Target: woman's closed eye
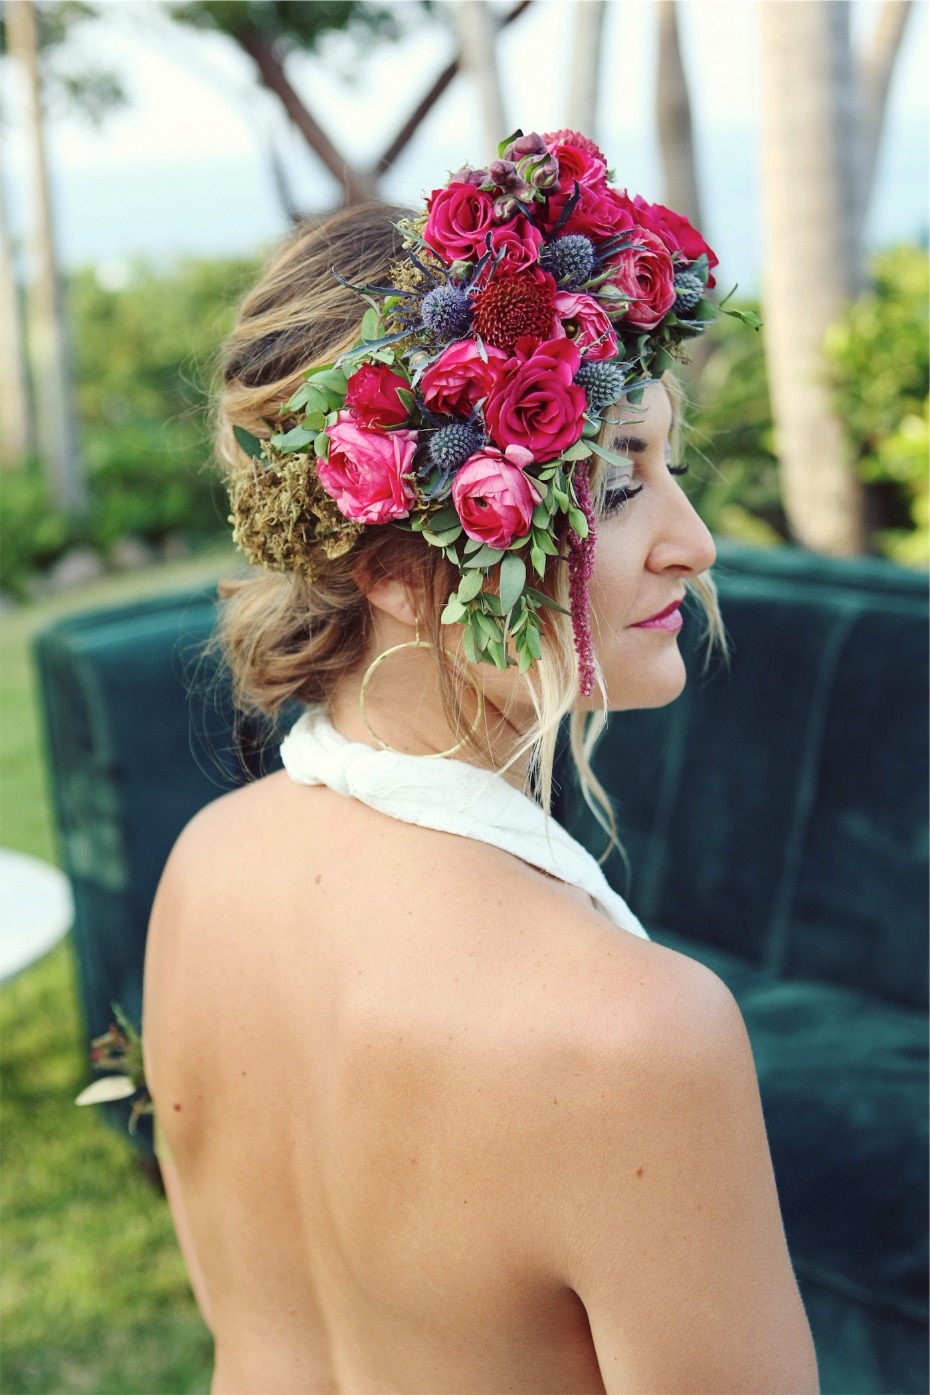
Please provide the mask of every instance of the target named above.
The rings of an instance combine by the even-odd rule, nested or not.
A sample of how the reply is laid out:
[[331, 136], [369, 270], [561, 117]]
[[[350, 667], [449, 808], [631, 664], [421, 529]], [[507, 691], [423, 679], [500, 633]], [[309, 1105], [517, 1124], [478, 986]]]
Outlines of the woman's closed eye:
[[[602, 515], [606, 517], [617, 514], [634, 497], [641, 492], [644, 486], [642, 484], [634, 485], [631, 480], [625, 480], [609, 484], [605, 494], [602, 509]], [[688, 470], [688, 464], [682, 464], [675, 466], [668, 464], [667, 468], [669, 473], [676, 476], [684, 475]]]

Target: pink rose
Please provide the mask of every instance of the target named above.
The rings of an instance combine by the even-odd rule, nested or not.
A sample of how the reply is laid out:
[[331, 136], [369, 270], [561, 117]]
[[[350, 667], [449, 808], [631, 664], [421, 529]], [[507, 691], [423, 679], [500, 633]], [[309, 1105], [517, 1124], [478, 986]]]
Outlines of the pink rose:
[[[639, 194], [631, 199], [625, 192], [619, 196], [638, 225], [658, 236], [672, 254], [677, 252], [690, 264], [703, 254], [707, 256], [709, 268], [716, 267], [719, 259], [700, 234], [685, 217], [661, 205], [648, 203]], [[712, 275], [708, 279], [708, 287], [712, 287], [717, 283]]]
[[634, 229], [632, 234], [634, 241], [632, 246], [615, 254], [610, 261], [612, 271], [610, 279], [630, 302], [630, 307], [624, 318], [625, 323], [635, 328], [646, 330], [654, 329], [673, 306], [676, 296], [674, 285], [674, 269], [671, 256], [663, 241], [657, 235], [641, 229]]
[[[492, 256], [495, 262], [493, 276], [507, 275], [530, 269], [537, 265], [540, 247], [544, 244], [542, 234], [530, 222], [526, 216], [521, 214], [506, 224], [495, 226], [490, 235]], [[491, 268], [490, 262], [484, 273], [484, 281], [488, 279]]]
[[398, 396], [398, 389], [409, 390], [409, 381], [383, 364], [372, 365], [364, 364], [349, 378], [345, 404], [361, 424], [368, 427], [387, 427], [399, 425], [408, 418], [408, 410]]
[[515, 446], [509, 446], [504, 453], [489, 446], [468, 458], [456, 474], [452, 490], [452, 500], [467, 536], [494, 548], [505, 549], [517, 538], [525, 536], [530, 530], [533, 510], [541, 499], [534, 484], [524, 472], [524, 467], [532, 462], [532, 454]]
[[579, 145], [573, 138], [577, 133], [568, 131], [559, 133], [556, 138], [546, 137], [547, 148], [559, 163], [559, 188], [571, 192], [576, 181], [583, 186], [596, 186], [606, 181], [606, 161], [591, 141]]
[[542, 342], [528, 359], [512, 358], [496, 388], [492, 390], [485, 407], [486, 423], [492, 439], [501, 449], [516, 444], [529, 450], [537, 462], [553, 459], [580, 437], [586, 405], [585, 390], [572, 381], [580, 365], [580, 352], [569, 338]]
[[363, 524], [378, 524], [406, 517], [416, 496], [408, 481], [402, 477], [410, 471], [417, 444], [417, 431], [411, 430], [379, 431], [360, 426], [346, 410], [339, 413], [336, 424], [328, 429], [330, 444], [328, 461], [317, 457], [316, 466], [320, 483], [346, 517]]
[[449, 345], [434, 363], [424, 372], [420, 381], [420, 388], [423, 400], [431, 411], [467, 417], [475, 405], [489, 393], [503, 373], [508, 357], [502, 349], [486, 344], [487, 363], [483, 360], [474, 340], [458, 340]]
[[457, 259], [472, 260], [484, 252], [487, 234], [494, 226], [493, 197], [470, 183], [453, 183], [432, 193], [427, 201], [428, 218], [424, 232], [424, 239], [448, 265]]
[[555, 296], [555, 312], [562, 331], [578, 348], [587, 361], [607, 360], [618, 354], [618, 341], [608, 316], [595, 298], [587, 294], [560, 292]]

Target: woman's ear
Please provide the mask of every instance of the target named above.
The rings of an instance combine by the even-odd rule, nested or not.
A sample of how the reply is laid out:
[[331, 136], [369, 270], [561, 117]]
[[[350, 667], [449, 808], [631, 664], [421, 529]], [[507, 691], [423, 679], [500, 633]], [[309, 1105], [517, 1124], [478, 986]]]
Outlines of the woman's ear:
[[353, 572], [353, 578], [360, 591], [364, 594], [374, 612], [414, 629], [419, 613], [415, 603], [415, 597], [409, 585], [397, 577], [381, 571], [376, 575], [372, 575], [372, 569], [361, 562]]

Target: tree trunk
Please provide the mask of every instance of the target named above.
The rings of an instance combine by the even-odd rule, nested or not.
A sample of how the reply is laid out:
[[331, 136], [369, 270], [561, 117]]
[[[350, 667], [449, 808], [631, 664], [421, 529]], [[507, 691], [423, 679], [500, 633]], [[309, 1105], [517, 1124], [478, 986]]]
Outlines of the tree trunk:
[[678, 27], [678, 7], [674, 0], [658, 0], [658, 66], [656, 92], [657, 125], [664, 177], [664, 196], [667, 206], [684, 215], [698, 229], [702, 229], [703, 222], [694, 149], [690, 98], [681, 54]]
[[63, 299], [57, 271], [42, 117], [35, 8], [32, 0], [11, 0], [5, 11], [10, 54], [21, 63], [27, 79], [30, 107], [36, 269], [31, 281], [28, 303], [29, 342], [36, 410], [38, 445], [55, 505], [71, 513], [86, 509], [86, 493], [81, 469], [71, 402], [71, 389]]
[[372, 173], [357, 168], [339, 151], [302, 101], [287, 77], [283, 65], [266, 37], [256, 30], [248, 30], [236, 35], [237, 41], [256, 64], [262, 81], [279, 99], [292, 122], [329, 171], [344, 189], [346, 202], [350, 204], [363, 202], [377, 197], [376, 180]]
[[567, 125], [597, 141], [597, 115], [603, 34], [606, 8], [604, 0], [586, 0], [575, 7], [573, 16], [575, 32], [567, 115]]
[[864, 491], [846, 456], [843, 433], [826, 380], [822, 348], [827, 327], [863, 286], [860, 143], [847, 0], [761, 0], [759, 8], [763, 61], [762, 169], [765, 252], [763, 281], [767, 364], [780, 463], [783, 502], [793, 535], [801, 544], [826, 553], [851, 556], [865, 549]]
[[486, 158], [490, 160], [496, 157], [498, 144], [509, 132], [505, 117], [503, 100], [496, 61], [496, 43], [497, 23], [484, 0], [458, 0], [455, 9], [455, 19], [460, 51], [459, 68], [472, 79], [477, 90], [485, 133]]
[[3, 148], [0, 144], [0, 468], [18, 465], [34, 448], [34, 443], [25, 366], [25, 350], [13, 246], [6, 215], [4, 177], [2, 162]]
[[874, 185], [891, 77], [911, 7], [910, 0], [885, 0], [878, 19], [871, 44], [858, 65], [859, 86], [862, 104], [862, 176], [860, 188], [860, 236], [864, 229]]

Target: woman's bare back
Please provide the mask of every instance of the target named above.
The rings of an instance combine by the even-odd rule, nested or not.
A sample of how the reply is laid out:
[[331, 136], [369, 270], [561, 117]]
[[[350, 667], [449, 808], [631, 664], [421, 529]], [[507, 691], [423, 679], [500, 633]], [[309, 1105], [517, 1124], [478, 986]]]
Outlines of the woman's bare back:
[[[717, 1009], [709, 974], [608, 924], [584, 895], [492, 847], [398, 822], [321, 787], [297, 787], [282, 773], [218, 800], [188, 826], [169, 862], [153, 915], [146, 969], [145, 1040], [149, 1077], [172, 1159], [165, 1168], [170, 1201], [200, 1303], [217, 1342], [213, 1395], [478, 1393], [648, 1390], [662, 1367], [648, 1352], [666, 1333], [635, 1335], [653, 1297], [639, 1218], [651, 1214], [643, 1161], [660, 1145], [641, 1118], [664, 1072], [653, 1042], [657, 1019], [677, 1013], [686, 1039]], [[761, 1373], [717, 1390], [810, 1390], [797, 1314], [785, 1312], [801, 1354], [784, 1383], [772, 1377], [773, 1354], [749, 1332]], [[587, 1233], [607, 1226], [609, 1254], [586, 1294]], [[764, 1252], [774, 1191], [762, 1199]], [[597, 1189], [604, 1184], [611, 1196], [603, 1217]], [[699, 1327], [713, 1348], [714, 1318]], [[687, 1308], [688, 1256], [680, 1280]]]

